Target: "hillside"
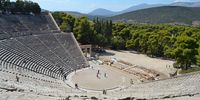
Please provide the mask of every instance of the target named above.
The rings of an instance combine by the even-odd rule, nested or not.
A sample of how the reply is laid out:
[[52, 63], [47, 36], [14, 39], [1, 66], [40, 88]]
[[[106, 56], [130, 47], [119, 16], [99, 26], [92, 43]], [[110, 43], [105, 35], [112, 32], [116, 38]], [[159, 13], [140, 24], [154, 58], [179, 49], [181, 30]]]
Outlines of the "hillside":
[[149, 23], [153, 24], [162, 23], [171, 23], [186, 24], [190, 24], [195, 23], [200, 21], [200, 7], [189, 7], [171, 6], [165, 6], [163, 7], [158, 7], [146, 9], [135, 11], [119, 15], [111, 17], [109, 18], [112, 19], [114, 21], [118, 21], [129, 22], [134, 23], [132, 22], [141, 23]]

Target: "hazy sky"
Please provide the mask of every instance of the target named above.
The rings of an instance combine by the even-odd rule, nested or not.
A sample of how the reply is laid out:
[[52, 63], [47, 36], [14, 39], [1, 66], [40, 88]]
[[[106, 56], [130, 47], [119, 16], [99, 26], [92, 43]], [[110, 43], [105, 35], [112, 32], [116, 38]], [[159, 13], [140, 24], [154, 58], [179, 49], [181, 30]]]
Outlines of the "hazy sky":
[[76, 11], [84, 13], [87, 13], [97, 8], [103, 8], [114, 11], [119, 11], [127, 8], [131, 6], [140, 4], [144, 3], [153, 4], [167, 4], [175, 2], [195, 2], [200, 1], [200, 0], [30, 0], [33, 1], [38, 2], [43, 9], [46, 9], [52, 11]]

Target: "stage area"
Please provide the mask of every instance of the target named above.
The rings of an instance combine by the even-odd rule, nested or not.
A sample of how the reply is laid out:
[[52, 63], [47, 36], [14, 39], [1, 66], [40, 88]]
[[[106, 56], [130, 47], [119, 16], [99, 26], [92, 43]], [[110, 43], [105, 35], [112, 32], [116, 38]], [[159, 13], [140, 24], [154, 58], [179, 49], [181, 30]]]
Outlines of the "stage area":
[[[71, 81], [75, 84], [78, 84], [78, 86], [80, 89], [96, 91], [108, 90], [112, 90], [119, 89], [127, 87], [131, 85], [131, 80], [133, 83], [137, 83], [139, 81], [133, 76], [129, 76], [131, 75], [127, 74], [115, 69], [113, 69], [110, 67], [106, 65], [99, 65], [92, 63], [94, 64], [91, 64], [92, 67], [79, 71], [78, 71], [71, 77]], [[99, 75], [98, 73], [99, 70]]]

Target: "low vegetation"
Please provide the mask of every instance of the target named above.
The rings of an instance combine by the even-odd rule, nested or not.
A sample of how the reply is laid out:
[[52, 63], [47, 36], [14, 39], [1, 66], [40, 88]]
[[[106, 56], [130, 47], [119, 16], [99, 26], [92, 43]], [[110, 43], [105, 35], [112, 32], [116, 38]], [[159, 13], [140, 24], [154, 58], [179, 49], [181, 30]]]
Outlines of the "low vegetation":
[[200, 26], [185, 26], [179, 25], [159, 24], [155, 25], [145, 24], [136, 24], [116, 23], [112, 23], [112, 21], [99, 19], [98, 18], [91, 21], [86, 18], [87, 17], [76, 18], [70, 15], [63, 13], [55, 12], [53, 15], [63, 31], [74, 32], [75, 35], [78, 41], [83, 44], [90, 44], [97, 45], [104, 48], [107, 47], [114, 49], [125, 49], [134, 50], [148, 55], [152, 57], [162, 57], [168, 59], [175, 59], [176, 61], [175, 67], [180, 68], [184, 70], [191, 70], [191, 65], [200, 65]]

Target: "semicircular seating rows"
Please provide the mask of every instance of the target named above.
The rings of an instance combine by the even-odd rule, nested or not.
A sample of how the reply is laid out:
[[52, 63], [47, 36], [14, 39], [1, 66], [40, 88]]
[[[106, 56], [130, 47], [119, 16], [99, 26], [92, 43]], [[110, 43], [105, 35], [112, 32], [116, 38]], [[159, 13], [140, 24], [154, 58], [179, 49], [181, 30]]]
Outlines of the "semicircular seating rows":
[[[65, 88], [70, 89], [67, 91], [71, 91], [69, 86], [66, 85], [63, 80], [65, 80], [68, 74], [74, 71], [88, 66], [89, 65], [82, 53], [82, 52], [73, 34], [74, 33], [65, 33], [61, 32], [50, 13], [43, 13], [40, 15], [0, 15], [0, 66], [1, 82], [0, 89], [3, 86], [17, 87], [18, 82], [16, 82], [16, 77], [19, 77], [22, 85], [24, 82], [24, 89], [29, 88], [29, 90], [40, 91], [32, 86], [38, 87], [51, 88], [55, 88], [59, 90], [66, 90]], [[47, 91], [45, 90], [41, 89], [41, 91]], [[10, 83], [5, 83], [9, 81]], [[7, 85], [11, 84], [13, 85]]]
[[[1, 25], [0, 23], [1, 31], [0, 40], [1, 38], [0, 45], [0, 58], [2, 62], [8, 62], [29, 70], [43, 74], [51, 77], [58, 78], [63, 78], [71, 72], [80, 68], [88, 66], [88, 64], [86, 60], [82, 54], [74, 37], [72, 33], [65, 33], [59, 32], [59, 29], [51, 18], [50, 14], [43, 14], [34, 16], [30, 15], [1, 15], [0, 19]], [[2, 65], [5, 66], [7, 65]]]

